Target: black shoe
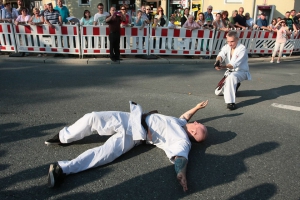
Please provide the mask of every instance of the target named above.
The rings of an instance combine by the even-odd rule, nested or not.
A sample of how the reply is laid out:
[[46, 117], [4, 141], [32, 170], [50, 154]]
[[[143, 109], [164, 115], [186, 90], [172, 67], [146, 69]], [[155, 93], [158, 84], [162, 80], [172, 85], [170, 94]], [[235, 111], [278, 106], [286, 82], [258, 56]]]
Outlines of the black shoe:
[[48, 187], [51, 188], [57, 186], [59, 186], [63, 181], [65, 176], [66, 176], [63, 172], [61, 168], [58, 164], [51, 164], [49, 169], [48, 178]]
[[237, 93], [239, 86], [240, 88], [241, 83], [237, 83], [236, 89], [236, 93]]
[[227, 109], [231, 110], [235, 110], [236, 108], [236, 107], [235, 103], [231, 103], [227, 104]]
[[115, 60], [124, 60], [122, 58], [118, 58]]
[[59, 134], [56, 134], [54, 137], [46, 141], [45, 140], [45, 144], [50, 145], [57, 144], [61, 144], [59, 137]]
[[110, 58], [112, 62], [116, 62], [118, 61], [114, 58]]

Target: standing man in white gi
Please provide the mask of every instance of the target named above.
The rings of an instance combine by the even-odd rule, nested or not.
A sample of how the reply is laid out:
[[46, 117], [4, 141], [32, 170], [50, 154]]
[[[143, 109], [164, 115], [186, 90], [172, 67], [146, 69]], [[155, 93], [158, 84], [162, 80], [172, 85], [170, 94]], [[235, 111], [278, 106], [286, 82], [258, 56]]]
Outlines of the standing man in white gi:
[[179, 118], [158, 114], [153, 112], [143, 114], [141, 106], [133, 102], [130, 102], [130, 113], [126, 112], [113, 111], [99, 112], [93, 112], [85, 115], [71, 126], [63, 128], [60, 132], [51, 139], [44, 143], [48, 145], [53, 144], [70, 143], [81, 139], [92, 134], [95, 130], [100, 135], [112, 135], [103, 145], [86, 151], [71, 161], [58, 161], [58, 163], [50, 165], [48, 177], [48, 186], [52, 187], [60, 185], [65, 175], [76, 173], [92, 168], [107, 164], [111, 162], [134, 147], [140, 144], [144, 141], [149, 144], [152, 144], [164, 150], [170, 161], [175, 164], [175, 170], [177, 177], [185, 192], [188, 188], [187, 187], [186, 171], [188, 159], [188, 155], [191, 148], [191, 141], [201, 142], [207, 137], [207, 130], [205, 126], [197, 122], [186, 123], [198, 110], [206, 107], [209, 101], [203, 101], [185, 113]]
[[[248, 58], [247, 50], [244, 45], [239, 43], [239, 39], [236, 31], [229, 31], [226, 36], [227, 40], [227, 44], [223, 47], [216, 58], [216, 62], [219, 61], [221, 62], [225, 61], [226, 65], [220, 65], [219, 67], [215, 67], [216, 70], [226, 69], [229, 68], [232, 72], [227, 76], [223, 91], [225, 102], [229, 110], [233, 110], [236, 109], [235, 101], [236, 97], [236, 92], [240, 84], [243, 80], [251, 80], [251, 75], [249, 71]], [[220, 95], [222, 94], [217, 94]]]

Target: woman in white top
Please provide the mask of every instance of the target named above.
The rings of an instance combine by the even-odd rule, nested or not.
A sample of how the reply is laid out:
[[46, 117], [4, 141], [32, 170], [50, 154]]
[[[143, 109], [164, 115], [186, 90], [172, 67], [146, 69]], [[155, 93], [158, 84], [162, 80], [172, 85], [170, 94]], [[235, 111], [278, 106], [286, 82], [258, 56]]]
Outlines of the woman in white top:
[[283, 19], [277, 23], [276, 23], [275, 27], [280, 29], [277, 30], [277, 35], [275, 44], [272, 56], [270, 63], [272, 63], [274, 62], [274, 58], [279, 48], [280, 48], [278, 55], [277, 63], [280, 63], [280, 58], [281, 58], [284, 46], [287, 40], [287, 36], [290, 36], [291, 34], [290, 30], [289, 32], [289, 28], [286, 24], [286, 20]]
[[23, 7], [23, 8], [20, 9], [21, 15], [19, 15], [15, 21], [15, 25], [18, 25], [21, 21], [23, 24], [28, 22], [30, 19], [30, 15], [27, 14], [27, 9]]
[[44, 18], [41, 14], [40, 16], [40, 10], [37, 8], [33, 8], [33, 13], [34, 15], [30, 18], [28, 23], [32, 25], [39, 25], [44, 23]]

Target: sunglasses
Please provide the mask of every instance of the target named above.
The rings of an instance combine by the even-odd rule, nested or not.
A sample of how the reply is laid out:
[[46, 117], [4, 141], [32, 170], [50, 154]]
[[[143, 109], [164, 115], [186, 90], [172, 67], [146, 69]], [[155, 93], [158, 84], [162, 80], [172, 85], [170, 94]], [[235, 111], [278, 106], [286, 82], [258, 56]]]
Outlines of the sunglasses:
[[207, 10], [211, 10], [213, 9], [209, 9]]
[[145, 9], [148, 10], [152, 10], [150, 9]]

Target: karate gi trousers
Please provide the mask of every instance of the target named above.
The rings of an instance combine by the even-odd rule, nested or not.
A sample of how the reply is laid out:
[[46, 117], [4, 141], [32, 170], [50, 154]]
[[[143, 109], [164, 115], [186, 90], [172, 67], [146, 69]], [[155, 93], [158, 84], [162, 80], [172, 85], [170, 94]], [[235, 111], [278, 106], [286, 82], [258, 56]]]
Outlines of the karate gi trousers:
[[226, 79], [226, 81], [223, 89], [224, 99], [226, 104], [233, 103], [235, 103], [236, 97], [236, 91], [237, 83], [239, 83], [245, 80], [248, 80], [247, 76], [248, 72], [242, 72], [238, 71], [236, 72], [231, 72], [231, 73]]
[[73, 160], [67, 161], [58, 161], [58, 163], [66, 175], [83, 171], [87, 169], [104, 165], [111, 162], [137, 145], [141, 143], [141, 140], [134, 140], [132, 134], [128, 134], [128, 128], [130, 113], [113, 111], [108, 111], [106, 112], [93, 112], [85, 115], [71, 126], [63, 128], [59, 133], [59, 138], [62, 143], [70, 143], [81, 139], [92, 134], [94, 130], [97, 131], [99, 135], [112, 135], [103, 145], [86, 151]]

